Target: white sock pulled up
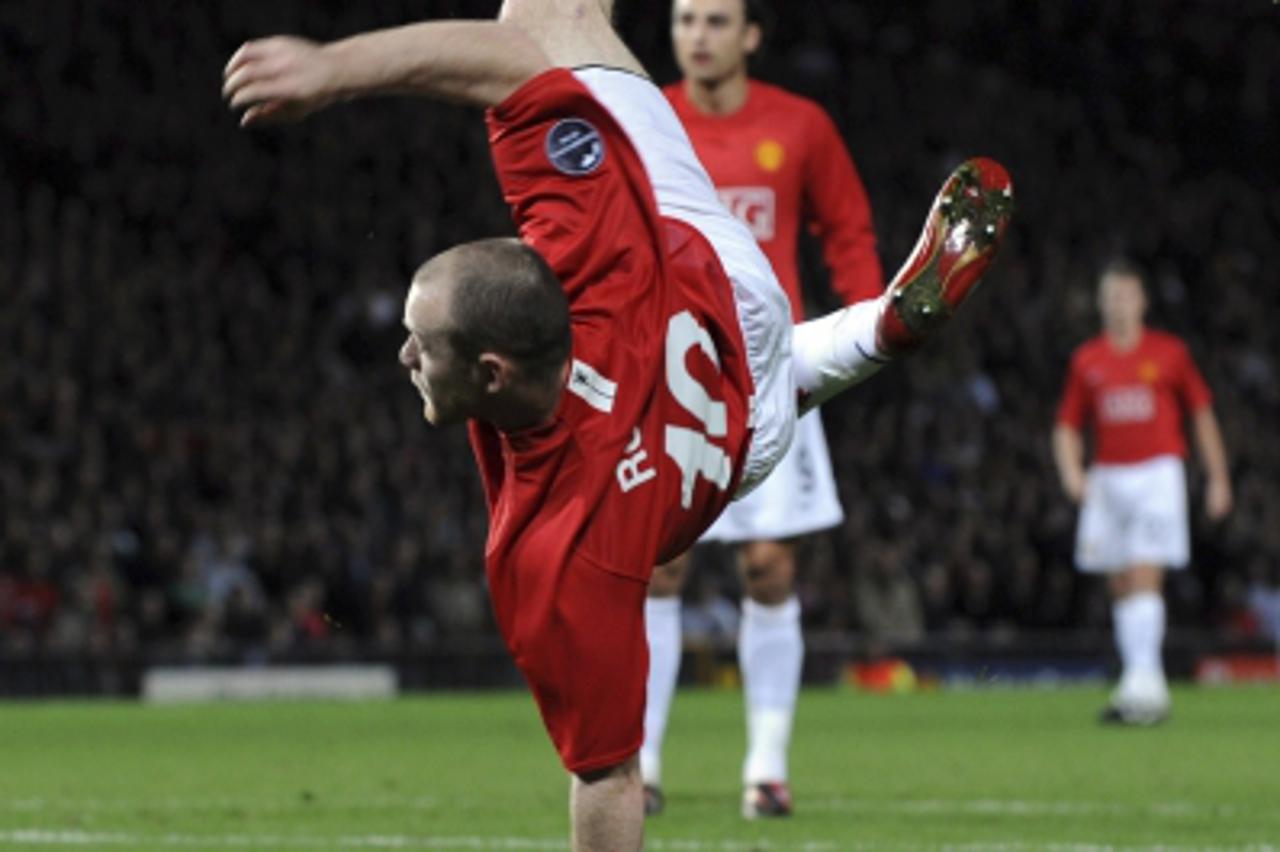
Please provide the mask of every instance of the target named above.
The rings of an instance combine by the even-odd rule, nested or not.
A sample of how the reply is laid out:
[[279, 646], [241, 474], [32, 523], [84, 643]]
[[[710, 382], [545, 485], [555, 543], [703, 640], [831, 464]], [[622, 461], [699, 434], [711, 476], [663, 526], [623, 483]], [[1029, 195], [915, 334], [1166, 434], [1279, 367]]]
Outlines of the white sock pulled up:
[[681, 599], [677, 596], [666, 598], [647, 597], [645, 607], [645, 622], [650, 656], [645, 714], [645, 738], [640, 752], [641, 774], [645, 784], [656, 786], [661, 784], [661, 753], [672, 700], [677, 686], [682, 650], [681, 611]]
[[763, 605], [745, 598], [739, 638], [739, 662], [743, 677], [747, 712], [748, 750], [742, 777], [746, 785], [785, 781], [788, 777], [787, 758], [796, 702], [800, 683], [804, 651], [798, 600], [794, 596], [779, 605]]

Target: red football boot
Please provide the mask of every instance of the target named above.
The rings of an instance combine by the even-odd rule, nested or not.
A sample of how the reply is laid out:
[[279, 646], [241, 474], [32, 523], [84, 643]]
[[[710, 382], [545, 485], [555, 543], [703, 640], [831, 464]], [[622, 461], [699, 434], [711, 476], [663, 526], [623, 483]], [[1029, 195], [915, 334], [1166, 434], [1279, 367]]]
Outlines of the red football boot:
[[785, 782], [767, 782], [746, 786], [742, 803], [742, 814], [745, 819], [752, 820], [763, 818], [788, 817], [792, 814], [793, 808], [789, 785]]
[[885, 291], [876, 332], [876, 344], [882, 354], [893, 356], [908, 353], [941, 328], [970, 294], [994, 258], [1013, 212], [1013, 190], [1009, 175], [999, 163], [987, 158], [974, 158], [960, 165], [944, 184], [933, 205], [915, 249]]

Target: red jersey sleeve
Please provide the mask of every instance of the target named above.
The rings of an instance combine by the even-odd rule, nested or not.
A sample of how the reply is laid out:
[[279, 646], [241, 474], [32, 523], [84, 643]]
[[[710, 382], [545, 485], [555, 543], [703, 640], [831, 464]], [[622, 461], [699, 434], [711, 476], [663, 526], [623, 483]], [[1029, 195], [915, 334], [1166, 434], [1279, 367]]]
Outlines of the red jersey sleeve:
[[646, 298], [643, 289], [661, 282], [655, 248], [661, 243], [656, 206], [639, 160], [627, 137], [609, 113], [567, 69], [552, 69], [531, 79], [488, 113], [490, 145], [503, 197], [512, 210], [522, 240], [541, 254], [556, 273], [576, 314], [585, 308], [584, 299], [620, 314]]
[[1196, 365], [1186, 345], [1180, 342], [1178, 347], [1176, 388], [1180, 399], [1186, 411], [1194, 413], [1212, 405], [1212, 395], [1205, 380]]
[[832, 289], [848, 304], [879, 296], [884, 290], [884, 279], [878, 255], [870, 205], [863, 183], [835, 125], [824, 111], [815, 107], [807, 124], [809, 137], [804, 170], [804, 197], [809, 229], [821, 242], [825, 261], [830, 271]]
[[1082, 351], [1078, 349], [1072, 357], [1065, 384], [1058, 408], [1056, 422], [1081, 431], [1091, 414], [1090, 396], [1087, 391], [1084, 380]]

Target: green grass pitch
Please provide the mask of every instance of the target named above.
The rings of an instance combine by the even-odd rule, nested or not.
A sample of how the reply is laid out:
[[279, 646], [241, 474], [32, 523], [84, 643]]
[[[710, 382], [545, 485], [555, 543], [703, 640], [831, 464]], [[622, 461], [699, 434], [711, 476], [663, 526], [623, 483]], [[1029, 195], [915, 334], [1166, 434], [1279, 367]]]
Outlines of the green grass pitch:
[[[1019, 849], [1280, 849], [1280, 689], [1180, 689], [1171, 723], [1151, 730], [1100, 728], [1093, 718], [1105, 695], [1097, 687], [1060, 690], [987, 690], [875, 696], [844, 690], [810, 690], [802, 697], [791, 763], [797, 814], [789, 820], [747, 824], [737, 815], [743, 732], [741, 697], [735, 692], [683, 691], [676, 698], [666, 754], [667, 813], [647, 824], [648, 848], [674, 850]], [[12, 849], [565, 849], [567, 781], [524, 693], [427, 696], [370, 704], [310, 703], [162, 707], [123, 703], [0, 703], [0, 852]]]

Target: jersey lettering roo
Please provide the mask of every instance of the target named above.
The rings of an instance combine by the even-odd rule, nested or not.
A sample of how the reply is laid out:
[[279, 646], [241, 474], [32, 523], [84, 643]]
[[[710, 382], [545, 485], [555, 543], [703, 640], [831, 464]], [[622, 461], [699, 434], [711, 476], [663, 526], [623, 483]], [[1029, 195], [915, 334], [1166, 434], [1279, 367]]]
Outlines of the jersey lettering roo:
[[[665, 375], [670, 394], [684, 409], [701, 423], [704, 431], [671, 424], [665, 425], [664, 450], [681, 471], [681, 504], [684, 509], [691, 508], [694, 489], [699, 476], [705, 478], [721, 490], [728, 489], [732, 476], [732, 464], [723, 448], [711, 442], [710, 438], [721, 438], [727, 435], [727, 406], [722, 402], [713, 398], [707, 390], [689, 371], [686, 363], [688, 354], [697, 346], [718, 370], [721, 362], [711, 336], [688, 310], [673, 315], [668, 321], [665, 345]], [[642, 446], [638, 428], [615, 472], [624, 493], [656, 477], [656, 469], [643, 467], [648, 457]]]

